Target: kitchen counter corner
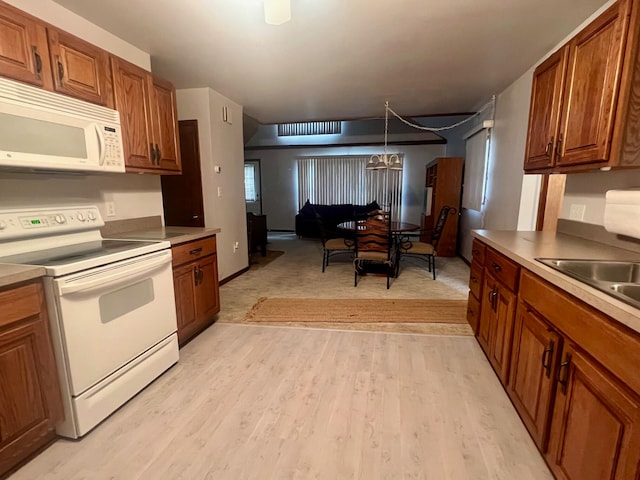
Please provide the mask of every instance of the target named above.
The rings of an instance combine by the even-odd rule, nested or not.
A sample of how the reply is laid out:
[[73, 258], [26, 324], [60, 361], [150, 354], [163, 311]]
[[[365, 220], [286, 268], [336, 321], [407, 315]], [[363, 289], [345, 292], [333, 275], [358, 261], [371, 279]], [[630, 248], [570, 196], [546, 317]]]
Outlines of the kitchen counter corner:
[[4, 264], [0, 264], [0, 287], [3, 287], [34, 279], [44, 276], [46, 271], [44, 267], [25, 265]]

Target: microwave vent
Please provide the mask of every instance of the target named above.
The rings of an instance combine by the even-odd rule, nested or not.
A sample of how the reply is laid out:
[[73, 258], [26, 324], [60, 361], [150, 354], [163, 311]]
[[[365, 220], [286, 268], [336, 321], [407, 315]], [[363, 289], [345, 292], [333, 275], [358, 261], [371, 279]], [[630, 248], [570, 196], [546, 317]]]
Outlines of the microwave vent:
[[104, 107], [56, 93], [46, 91], [35, 87], [10, 80], [4, 78], [0, 78], [0, 102], [7, 102], [18, 105], [28, 105], [34, 108], [54, 110], [58, 111], [64, 114], [111, 123], [119, 124], [119, 113], [115, 110]]

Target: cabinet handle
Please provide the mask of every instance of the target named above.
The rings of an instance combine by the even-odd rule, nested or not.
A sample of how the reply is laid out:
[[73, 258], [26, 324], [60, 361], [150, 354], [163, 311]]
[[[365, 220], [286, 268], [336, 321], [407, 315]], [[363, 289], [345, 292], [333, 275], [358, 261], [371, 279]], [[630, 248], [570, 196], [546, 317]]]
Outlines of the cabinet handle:
[[34, 58], [36, 73], [39, 79], [41, 77], [42, 69], [42, 60], [40, 55], [36, 46], [32, 46], [32, 54]]
[[475, 250], [472, 250], [472, 257], [474, 257], [478, 256], [479, 252], [477, 249], [473, 249]]
[[567, 354], [565, 357], [565, 361], [561, 363], [560, 367], [558, 371], [557, 381], [562, 387], [562, 394], [566, 394], [567, 390], [567, 386], [569, 374], [569, 368], [571, 361], [571, 355]]
[[550, 340], [548, 347], [544, 351], [542, 357], [542, 365], [546, 372], [546, 377], [549, 378], [551, 371], [551, 359], [553, 354], [554, 346], [554, 341]]
[[203, 283], [204, 275], [204, 271], [199, 267], [198, 266], [199, 276], [199, 283], [201, 284]]
[[158, 165], [160, 165], [161, 155], [161, 151], [159, 148], [157, 143], [156, 142], [155, 146], [157, 162], [158, 162]]
[[61, 61], [60, 62], [60, 57], [58, 57], [57, 64], [58, 69], [58, 73], [59, 81], [62, 82], [63, 82], [64, 76], [64, 67]]
[[194, 249], [189, 252], [191, 256], [192, 255], [197, 255], [201, 253], [202, 251], [202, 247], [200, 247], [195, 249]]
[[552, 150], [554, 141], [554, 136], [551, 136], [549, 143], [546, 145], [545, 150], [545, 155], [549, 157]]
[[497, 305], [497, 301], [496, 303], [497, 297], [497, 291], [493, 290], [492, 290], [488, 293], [488, 297], [491, 305], [492, 310], [496, 311]]
[[152, 164], [156, 165], [156, 153], [155, 151], [152, 143], [150, 143], [150, 155]]
[[193, 269], [194, 277], [194, 284], [196, 287], [199, 283], [199, 276], [198, 271], [199, 267], [198, 266], [194, 266], [194, 271]]
[[561, 156], [561, 146], [563, 141], [563, 137], [562, 133], [560, 133], [556, 144], [555, 153], [558, 158]]
[[502, 267], [496, 263], [494, 262], [492, 263], [492, 267], [496, 272], [500, 272], [502, 269]]
[[470, 278], [471, 282], [476, 283], [478, 279], [477, 278], [477, 277], [472, 275]]

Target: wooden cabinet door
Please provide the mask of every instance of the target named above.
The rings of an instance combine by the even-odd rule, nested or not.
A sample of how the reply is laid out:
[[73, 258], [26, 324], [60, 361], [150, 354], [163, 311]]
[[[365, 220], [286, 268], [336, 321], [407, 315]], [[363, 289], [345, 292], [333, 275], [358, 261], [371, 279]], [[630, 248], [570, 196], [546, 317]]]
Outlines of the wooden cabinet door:
[[177, 320], [179, 345], [181, 345], [197, 331], [198, 327], [198, 317], [196, 309], [196, 301], [195, 288], [197, 273], [197, 268], [194, 263], [190, 263], [174, 269], [174, 286]]
[[565, 347], [558, 373], [558, 386], [555, 400], [547, 460], [558, 480], [635, 480], [640, 478], [640, 400], [625, 389], [597, 364], [570, 345]]
[[497, 282], [494, 304], [494, 313], [491, 337], [489, 358], [503, 384], [507, 386], [510, 363], [513, 328], [514, 319], [516, 308], [516, 295], [502, 285]]
[[570, 43], [567, 78], [564, 95], [564, 105], [558, 142], [560, 156], [557, 160], [557, 165], [574, 165], [608, 160], [618, 91], [628, 22], [628, 1], [620, 0], [574, 38]]
[[115, 105], [120, 114], [124, 147], [125, 163], [128, 171], [146, 171], [159, 168], [155, 163], [155, 156], [151, 158], [154, 151], [152, 123], [149, 100], [150, 96], [149, 87], [149, 73], [142, 69], [121, 59], [112, 57], [112, 65]]
[[53, 88], [45, 25], [36, 19], [10, 6], [4, 4], [0, 6], [0, 75], [31, 84], [51, 90]]
[[497, 295], [497, 282], [489, 274], [485, 273], [484, 278], [484, 285], [482, 289], [482, 295], [480, 309], [480, 315], [477, 333], [477, 338], [486, 355], [490, 357], [490, 349], [492, 333], [495, 322], [494, 302]]
[[0, 378], [1, 382], [0, 405], [0, 477], [8, 470], [43, 446], [43, 443], [51, 439], [56, 424], [63, 419], [63, 414], [56, 365], [51, 343], [48, 321], [42, 288], [37, 282], [16, 289], [0, 292]]
[[195, 291], [196, 309], [199, 325], [203, 326], [209, 323], [212, 319], [213, 315], [220, 311], [217, 264], [217, 255], [214, 254], [198, 261], [197, 265], [199, 277]]
[[157, 159], [156, 162], [161, 169], [169, 172], [174, 171], [178, 174], [181, 169], [179, 143], [178, 136], [178, 123], [175, 90], [171, 83], [153, 76], [150, 88], [151, 95], [150, 99], [154, 137], [154, 146], [156, 150]]
[[564, 86], [569, 48], [566, 46], [556, 52], [540, 65], [536, 69], [533, 75], [533, 80], [524, 168], [526, 170], [532, 170], [551, 167], [555, 165], [555, 150], [558, 134], [563, 90]]
[[111, 108], [114, 106], [111, 70], [109, 53], [68, 33], [49, 27], [47, 31], [50, 56], [54, 74], [54, 88], [57, 92], [69, 95], [87, 101]]
[[522, 419], [537, 445], [542, 452], [546, 451], [546, 446], [551, 409], [555, 387], [555, 378], [557, 361], [561, 348], [562, 338], [555, 332], [529, 307], [521, 301], [518, 305], [514, 331], [512, 356], [508, 392]]

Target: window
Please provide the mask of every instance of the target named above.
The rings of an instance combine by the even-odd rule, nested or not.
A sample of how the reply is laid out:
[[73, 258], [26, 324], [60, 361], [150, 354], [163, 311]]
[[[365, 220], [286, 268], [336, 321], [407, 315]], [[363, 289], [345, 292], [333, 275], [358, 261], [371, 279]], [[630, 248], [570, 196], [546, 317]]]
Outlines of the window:
[[253, 202], [257, 201], [256, 177], [255, 173], [255, 169], [256, 165], [252, 164], [245, 164], [244, 169], [245, 198], [245, 202]]
[[310, 122], [292, 123], [278, 124], [278, 136], [288, 136], [311, 135], [341, 134], [341, 121], [320, 121], [318, 122]]
[[400, 219], [401, 210], [402, 176], [402, 170], [366, 170], [365, 167], [370, 155], [353, 155], [349, 156], [298, 157], [298, 193], [299, 209], [308, 199], [311, 203], [322, 204], [339, 204], [348, 203], [362, 205], [375, 201], [383, 208], [389, 210], [393, 219]]
[[462, 208], [480, 211], [485, 200], [486, 171], [490, 137], [490, 127], [488, 127], [487, 122], [484, 122], [474, 129], [465, 136], [466, 146], [466, 152], [463, 195], [462, 198]]

